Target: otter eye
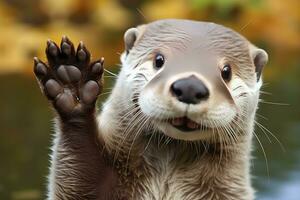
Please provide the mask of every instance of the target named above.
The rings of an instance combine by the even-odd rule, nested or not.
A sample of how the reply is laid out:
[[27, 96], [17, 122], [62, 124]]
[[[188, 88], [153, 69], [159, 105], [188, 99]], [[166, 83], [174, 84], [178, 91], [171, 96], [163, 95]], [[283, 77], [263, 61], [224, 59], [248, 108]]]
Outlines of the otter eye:
[[155, 57], [154, 64], [155, 68], [159, 69], [160, 68], [162, 67], [165, 61], [164, 56], [160, 54], [157, 54]]
[[223, 68], [221, 74], [222, 78], [226, 81], [230, 81], [231, 79], [232, 74], [231, 67], [229, 64], [226, 64]]

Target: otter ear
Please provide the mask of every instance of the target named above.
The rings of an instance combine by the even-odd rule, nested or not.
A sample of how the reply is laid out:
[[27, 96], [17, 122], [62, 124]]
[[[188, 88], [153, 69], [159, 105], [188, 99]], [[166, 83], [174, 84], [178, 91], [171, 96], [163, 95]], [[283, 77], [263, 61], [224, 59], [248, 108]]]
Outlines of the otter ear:
[[134, 45], [135, 41], [137, 40], [138, 34], [138, 29], [136, 28], [131, 28], [129, 29], [125, 32], [124, 37], [125, 48], [126, 54], [128, 54], [130, 50], [131, 50]]
[[268, 60], [268, 54], [262, 49], [257, 48], [253, 46], [250, 48], [251, 54], [255, 68], [255, 70], [257, 77], [257, 82], [259, 81], [262, 73], [262, 71], [265, 65], [267, 64]]

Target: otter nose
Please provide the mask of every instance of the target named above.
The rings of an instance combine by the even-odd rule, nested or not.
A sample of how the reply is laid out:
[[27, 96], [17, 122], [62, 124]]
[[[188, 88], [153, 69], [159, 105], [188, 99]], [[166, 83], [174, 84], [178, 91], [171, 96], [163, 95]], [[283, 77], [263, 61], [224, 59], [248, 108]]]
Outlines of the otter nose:
[[189, 104], [196, 104], [203, 100], [207, 99], [209, 95], [209, 92], [207, 88], [202, 81], [197, 78], [194, 76], [189, 76], [191, 77], [181, 79], [174, 82], [171, 86], [171, 93], [180, 101]]

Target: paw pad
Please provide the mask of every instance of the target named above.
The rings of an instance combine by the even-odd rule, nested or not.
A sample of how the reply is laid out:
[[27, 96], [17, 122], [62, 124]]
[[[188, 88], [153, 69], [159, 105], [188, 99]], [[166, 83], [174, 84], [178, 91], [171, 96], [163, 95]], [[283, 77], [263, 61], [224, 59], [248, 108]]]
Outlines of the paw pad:
[[47, 41], [46, 53], [48, 61], [48, 66], [37, 58], [34, 58], [34, 72], [40, 83], [42, 89], [48, 98], [53, 104], [56, 110], [60, 113], [70, 113], [76, 111], [80, 111], [93, 110], [96, 100], [102, 89], [102, 84], [101, 80], [103, 72], [103, 66], [104, 60], [103, 58], [90, 64], [90, 54], [82, 41], [78, 46], [76, 52], [75, 51], [73, 43], [64, 35], [59, 48], [57, 44], [50, 40]]
[[77, 82], [81, 79], [81, 72], [77, 67], [70, 65], [61, 65], [57, 70], [57, 74], [60, 80], [64, 82], [64, 83], [68, 83]]

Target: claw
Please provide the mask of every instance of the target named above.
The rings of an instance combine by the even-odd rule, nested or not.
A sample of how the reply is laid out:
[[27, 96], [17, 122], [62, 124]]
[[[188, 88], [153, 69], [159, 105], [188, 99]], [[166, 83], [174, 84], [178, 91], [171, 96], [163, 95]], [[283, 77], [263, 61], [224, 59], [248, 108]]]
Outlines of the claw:
[[62, 53], [68, 56], [69, 56], [75, 53], [74, 47], [72, 43], [67, 37], [67, 36], [64, 35], [62, 38], [61, 43], [61, 49]]
[[57, 45], [52, 41], [49, 39], [47, 41], [47, 47], [46, 51], [52, 56], [53, 56], [53, 57], [58, 55], [59, 54], [59, 50]]
[[47, 67], [36, 57], [34, 57], [34, 72], [40, 79], [43, 76], [47, 75]]
[[66, 55], [70, 55], [71, 53], [71, 46], [65, 42], [64, 41], [61, 45], [61, 49], [64, 54]]
[[40, 60], [36, 57], [33, 58], [34, 62], [34, 65], [37, 65], [38, 62], [39, 64]]
[[62, 42], [70, 42], [70, 41], [66, 35], [63, 35], [62, 38]]
[[51, 39], [47, 39], [47, 46], [49, 46], [53, 41]]
[[80, 42], [77, 49], [77, 56], [78, 60], [82, 62], [87, 61], [85, 62], [89, 61], [90, 55], [89, 51], [87, 49], [82, 41], [80, 41]]
[[85, 60], [87, 56], [85, 52], [84, 53], [84, 49], [83, 51], [82, 49], [78, 51], [77, 56], [80, 61], [84, 61]]
[[104, 61], [104, 57], [101, 57], [100, 62], [103, 67]]
[[103, 62], [101, 59], [100, 61], [96, 61], [92, 67], [92, 73], [97, 74], [102, 74], [103, 72]]
[[82, 49], [85, 49], [86, 51], [86, 48], [82, 40], [81, 42], [80, 40], [79, 45], [78, 47]]

